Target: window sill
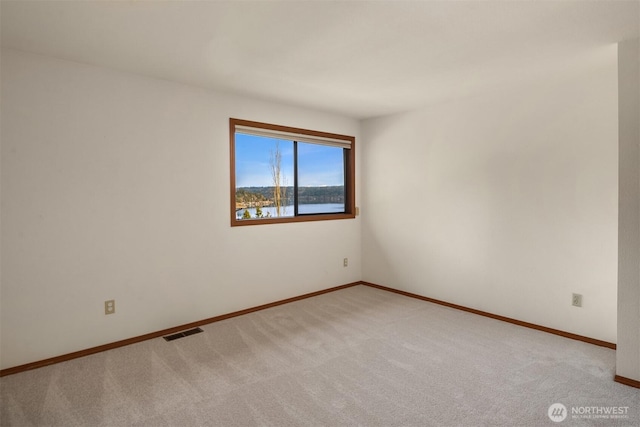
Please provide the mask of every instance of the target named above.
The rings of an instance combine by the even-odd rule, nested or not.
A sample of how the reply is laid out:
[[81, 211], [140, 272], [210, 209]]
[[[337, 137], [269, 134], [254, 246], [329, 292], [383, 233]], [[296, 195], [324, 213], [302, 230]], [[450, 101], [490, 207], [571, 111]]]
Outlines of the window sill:
[[233, 218], [231, 222], [231, 226], [245, 226], [269, 224], [288, 223], [293, 223], [317, 221], [337, 220], [350, 219], [354, 219], [357, 215], [351, 213], [339, 214], [316, 214], [300, 215], [296, 217], [265, 218], [257, 219], [250, 219], [238, 220]]

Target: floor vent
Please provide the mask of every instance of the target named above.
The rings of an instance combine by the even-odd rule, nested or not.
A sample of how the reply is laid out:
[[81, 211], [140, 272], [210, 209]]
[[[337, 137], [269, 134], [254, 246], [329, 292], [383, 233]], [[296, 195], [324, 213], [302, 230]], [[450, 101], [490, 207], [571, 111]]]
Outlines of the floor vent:
[[188, 330], [174, 334], [163, 337], [166, 341], [171, 341], [188, 336], [203, 332], [204, 331], [200, 328], [195, 328]]

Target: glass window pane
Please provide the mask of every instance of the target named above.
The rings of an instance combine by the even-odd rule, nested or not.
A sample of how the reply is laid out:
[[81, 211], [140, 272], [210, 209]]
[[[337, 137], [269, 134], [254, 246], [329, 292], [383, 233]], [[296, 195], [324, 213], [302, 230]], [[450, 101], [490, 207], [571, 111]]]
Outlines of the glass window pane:
[[260, 136], [235, 133], [236, 219], [255, 219], [281, 217], [290, 217], [294, 215], [293, 202], [293, 142]]
[[298, 164], [298, 214], [327, 213], [345, 213], [345, 173], [343, 148], [314, 144], [297, 142]]

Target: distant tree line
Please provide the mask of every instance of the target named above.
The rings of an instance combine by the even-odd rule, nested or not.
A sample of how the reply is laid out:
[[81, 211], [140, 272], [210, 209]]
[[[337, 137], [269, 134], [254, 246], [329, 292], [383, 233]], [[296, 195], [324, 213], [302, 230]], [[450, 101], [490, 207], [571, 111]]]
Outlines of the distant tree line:
[[298, 187], [298, 198], [299, 204], [310, 204], [333, 203], [344, 203], [344, 197], [345, 193], [344, 186], [331, 186], [327, 187]]
[[[298, 204], [344, 203], [344, 186], [325, 186], [321, 187], [298, 187]], [[271, 186], [267, 187], [241, 187], [236, 190], [236, 203], [245, 203], [249, 206], [261, 205], [264, 206], [270, 206], [269, 202], [273, 203], [275, 187]], [[281, 187], [281, 193], [287, 196], [283, 200], [283, 205], [293, 205], [293, 186]]]
[[254, 206], [257, 202], [264, 202], [270, 199], [263, 194], [259, 192], [250, 191], [244, 188], [240, 188], [236, 190], [236, 203], [244, 203], [248, 205]]

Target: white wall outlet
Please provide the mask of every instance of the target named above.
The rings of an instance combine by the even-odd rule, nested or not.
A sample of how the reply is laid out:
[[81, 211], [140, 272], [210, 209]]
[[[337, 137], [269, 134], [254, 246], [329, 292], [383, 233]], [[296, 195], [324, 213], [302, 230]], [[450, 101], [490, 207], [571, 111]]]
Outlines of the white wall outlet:
[[582, 295], [580, 294], [573, 293], [572, 296], [572, 305], [578, 307], [582, 307]]
[[348, 267], [348, 258], [344, 258], [343, 261], [343, 267]]
[[105, 315], [114, 314], [115, 312], [115, 300], [108, 300], [104, 302], [104, 307]]

